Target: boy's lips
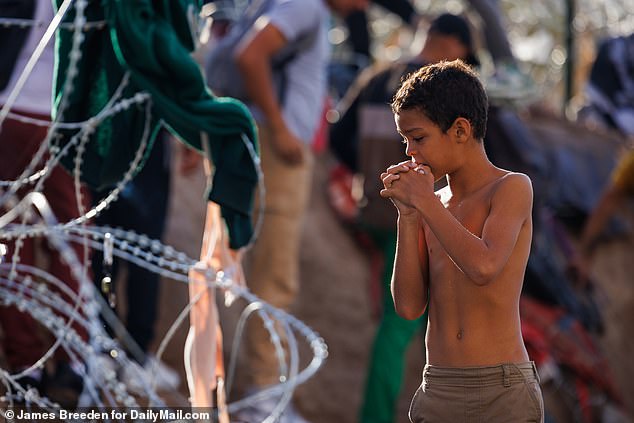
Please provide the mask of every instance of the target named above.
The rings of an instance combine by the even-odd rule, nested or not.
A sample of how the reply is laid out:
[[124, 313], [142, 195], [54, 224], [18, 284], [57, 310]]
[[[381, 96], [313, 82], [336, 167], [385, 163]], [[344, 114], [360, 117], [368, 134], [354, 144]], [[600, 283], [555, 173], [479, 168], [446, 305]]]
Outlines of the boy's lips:
[[415, 160], [416, 159], [412, 159], [412, 162], [418, 166], [425, 166], [430, 168], [431, 170], [431, 166], [427, 163], [420, 162]]

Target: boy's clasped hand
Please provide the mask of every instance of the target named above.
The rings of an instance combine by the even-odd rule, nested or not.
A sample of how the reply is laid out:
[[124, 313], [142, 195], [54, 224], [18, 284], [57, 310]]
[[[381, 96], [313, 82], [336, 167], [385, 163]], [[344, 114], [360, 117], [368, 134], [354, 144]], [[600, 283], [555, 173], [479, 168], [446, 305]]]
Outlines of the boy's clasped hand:
[[[395, 199], [409, 206], [414, 206], [413, 201], [416, 198], [426, 194], [434, 194], [434, 177], [429, 166], [411, 161], [405, 161], [396, 165], [390, 166], [380, 177], [385, 188], [381, 190], [380, 195], [385, 198]], [[401, 182], [396, 185], [393, 183], [397, 181]], [[421, 180], [420, 176], [425, 178]]]

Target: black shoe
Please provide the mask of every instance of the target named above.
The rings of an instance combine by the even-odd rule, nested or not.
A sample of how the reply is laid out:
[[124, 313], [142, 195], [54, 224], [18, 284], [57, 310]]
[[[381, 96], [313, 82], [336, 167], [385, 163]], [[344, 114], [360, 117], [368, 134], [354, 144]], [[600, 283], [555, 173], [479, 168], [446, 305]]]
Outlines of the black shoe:
[[57, 362], [53, 375], [48, 375], [45, 371], [42, 383], [44, 393], [50, 400], [57, 403], [63, 408], [71, 411], [77, 407], [78, 399], [82, 392], [84, 384], [81, 376], [73, 370], [69, 363], [63, 362]]

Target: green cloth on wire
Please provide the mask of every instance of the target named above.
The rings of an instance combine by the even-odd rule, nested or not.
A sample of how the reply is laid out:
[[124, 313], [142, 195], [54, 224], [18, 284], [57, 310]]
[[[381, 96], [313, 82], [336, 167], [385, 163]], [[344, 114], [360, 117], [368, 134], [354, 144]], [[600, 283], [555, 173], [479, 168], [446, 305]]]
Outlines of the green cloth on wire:
[[[197, 16], [200, 5], [196, 0], [104, 0], [88, 2], [84, 13], [88, 22], [106, 20], [107, 29], [84, 31], [77, 76], [68, 75], [69, 55], [72, 48], [73, 32], [63, 29], [57, 32], [54, 117], [59, 113], [62, 122], [82, 121], [96, 115], [104, 108], [119, 85], [126, 71], [130, 71], [130, 80], [123, 90], [120, 98], [128, 98], [141, 91], [151, 94], [150, 135], [146, 158], [162, 123], [189, 145], [203, 152], [201, 132], [206, 133], [209, 139], [211, 159], [215, 167], [212, 188], [208, 196], [209, 200], [218, 203], [228, 228], [231, 248], [238, 248], [247, 244], [253, 235], [252, 214], [254, 189], [257, 183], [257, 172], [249, 151], [241, 138], [244, 133], [257, 154], [255, 122], [245, 105], [235, 99], [215, 97], [207, 87], [199, 66], [191, 56], [194, 45], [189, 17]], [[106, 120], [96, 128], [83, 154], [82, 179], [93, 188], [102, 189], [112, 186], [120, 180], [132, 161], [146, 128], [146, 114], [144, 105], [136, 105]], [[73, 169], [76, 149], [62, 159], [66, 168]], [[66, 144], [77, 131], [64, 130], [61, 145]], [[72, 7], [63, 22], [72, 22], [76, 11]], [[72, 86], [67, 98], [62, 100], [66, 83]], [[58, 6], [64, 0], [55, 0]]]

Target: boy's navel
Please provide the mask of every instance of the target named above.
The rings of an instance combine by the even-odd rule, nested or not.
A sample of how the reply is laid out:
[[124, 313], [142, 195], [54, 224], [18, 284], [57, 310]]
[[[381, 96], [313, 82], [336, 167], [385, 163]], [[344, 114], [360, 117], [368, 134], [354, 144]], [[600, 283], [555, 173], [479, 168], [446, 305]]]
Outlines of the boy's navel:
[[457, 334], [457, 339], [460, 340], [462, 339], [463, 335], [463, 331], [464, 330], [460, 329]]

